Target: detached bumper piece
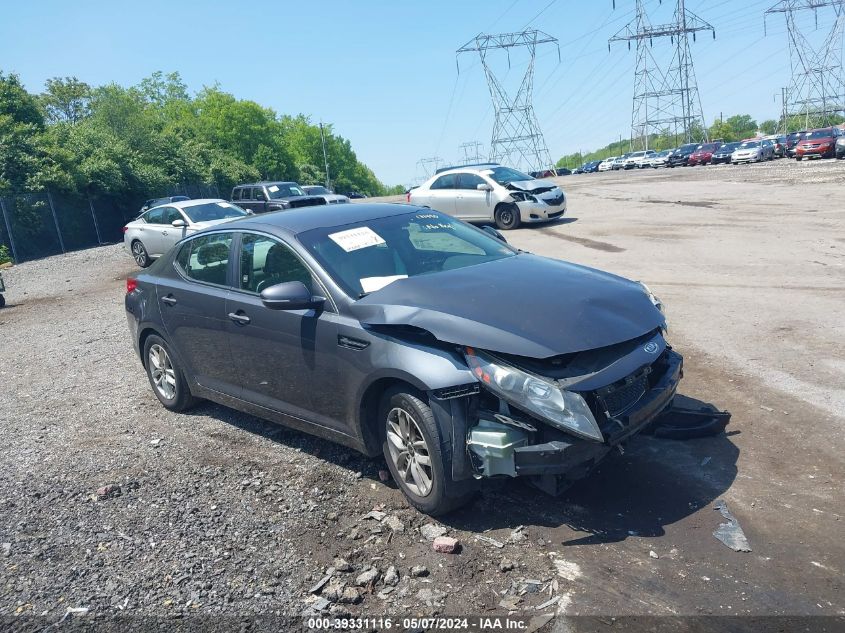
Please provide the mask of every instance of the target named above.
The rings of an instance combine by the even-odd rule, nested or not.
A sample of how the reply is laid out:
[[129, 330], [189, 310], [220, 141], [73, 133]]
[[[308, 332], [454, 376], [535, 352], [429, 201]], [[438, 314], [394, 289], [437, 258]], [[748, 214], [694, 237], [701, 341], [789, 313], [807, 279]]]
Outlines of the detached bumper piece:
[[658, 438], [684, 440], [713, 436], [722, 433], [731, 420], [731, 413], [707, 408], [691, 409], [672, 407], [656, 419], [645, 432], [652, 434]]

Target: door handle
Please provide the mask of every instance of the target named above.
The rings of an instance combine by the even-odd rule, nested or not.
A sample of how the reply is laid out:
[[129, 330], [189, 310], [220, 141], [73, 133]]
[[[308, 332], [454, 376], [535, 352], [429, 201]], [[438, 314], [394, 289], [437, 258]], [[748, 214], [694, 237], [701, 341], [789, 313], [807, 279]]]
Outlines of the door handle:
[[176, 304], [177, 303], [177, 299], [170, 294], [162, 298], [161, 301], [166, 304], [172, 306]]
[[166, 231], [162, 231], [162, 235], [167, 236], [168, 234], [168, 232]]
[[231, 320], [240, 325], [245, 325], [250, 323], [250, 318], [244, 314], [234, 313], [229, 313], [228, 316]]

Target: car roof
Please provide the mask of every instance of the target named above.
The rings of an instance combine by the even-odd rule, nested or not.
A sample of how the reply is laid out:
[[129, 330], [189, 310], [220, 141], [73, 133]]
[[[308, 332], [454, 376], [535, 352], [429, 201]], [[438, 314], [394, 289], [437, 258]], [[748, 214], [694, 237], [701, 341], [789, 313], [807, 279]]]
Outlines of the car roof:
[[227, 222], [225, 226], [227, 230], [237, 230], [267, 228], [275, 228], [296, 234], [323, 227], [337, 227], [349, 224], [398, 215], [413, 213], [424, 209], [412, 205], [392, 203], [363, 203], [361, 204], [331, 205], [317, 205], [255, 215]]
[[246, 183], [237, 185], [233, 188], [256, 186], [283, 185], [294, 185], [299, 186], [298, 183], [291, 181], [260, 181], [262, 182]]

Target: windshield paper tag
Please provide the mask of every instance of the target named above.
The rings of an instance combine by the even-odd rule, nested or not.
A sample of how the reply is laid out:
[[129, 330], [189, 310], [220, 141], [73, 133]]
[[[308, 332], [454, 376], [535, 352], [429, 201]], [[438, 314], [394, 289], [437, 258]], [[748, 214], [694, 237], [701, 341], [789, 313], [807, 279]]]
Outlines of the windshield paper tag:
[[374, 292], [383, 288], [393, 282], [400, 279], [406, 279], [409, 275], [394, 275], [396, 276], [373, 277], [364, 278], [360, 279], [362, 290], [366, 293]]
[[349, 252], [385, 243], [385, 240], [368, 227], [365, 226], [328, 235], [328, 237], [340, 246], [344, 251]]
[[279, 191], [279, 187], [275, 185], [272, 185], [268, 187], [268, 190], [273, 193], [277, 192]]
[[228, 203], [224, 202], [216, 202], [217, 206], [224, 208], [229, 208], [230, 205]]

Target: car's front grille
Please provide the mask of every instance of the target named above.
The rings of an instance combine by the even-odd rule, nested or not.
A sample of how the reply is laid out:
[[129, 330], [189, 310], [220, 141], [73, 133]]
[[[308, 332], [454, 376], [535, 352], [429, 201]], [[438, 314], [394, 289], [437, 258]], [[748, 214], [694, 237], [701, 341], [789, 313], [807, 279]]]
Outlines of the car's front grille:
[[296, 208], [308, 206], [323, 205], [327, 204], [325, 198], [309, 198], [311, 197], [299, 199], [293, 198], [289, 200], [290, 206], [292, 208]]
[[553, 219], [562, 216], [564, 212], [560, 211], [558, 212], [549, 213], [548, 216], [549, 219]]
[[564, 196], [565, 195], [561, 194], [556, 197], [547, 199], [543, 199], [545, 203], [550, 206], [558, 206], [562, 204], [564, 200]]
[[646, 392], [649, 386], [648, 377], [651, 372], [651, 367], [647, 367], [607, 387], [597, 390], [596, 394], [605, 407], [608, 413], [613, 417], [622, 414], [638, 402]]
[[433, 393], [436, 398], [443, 400], [454, 399], [476, 394], [480, 392], [480, 388], [478, 383], [473, 383], [471, 384], [462, 385], [435, 390]]

